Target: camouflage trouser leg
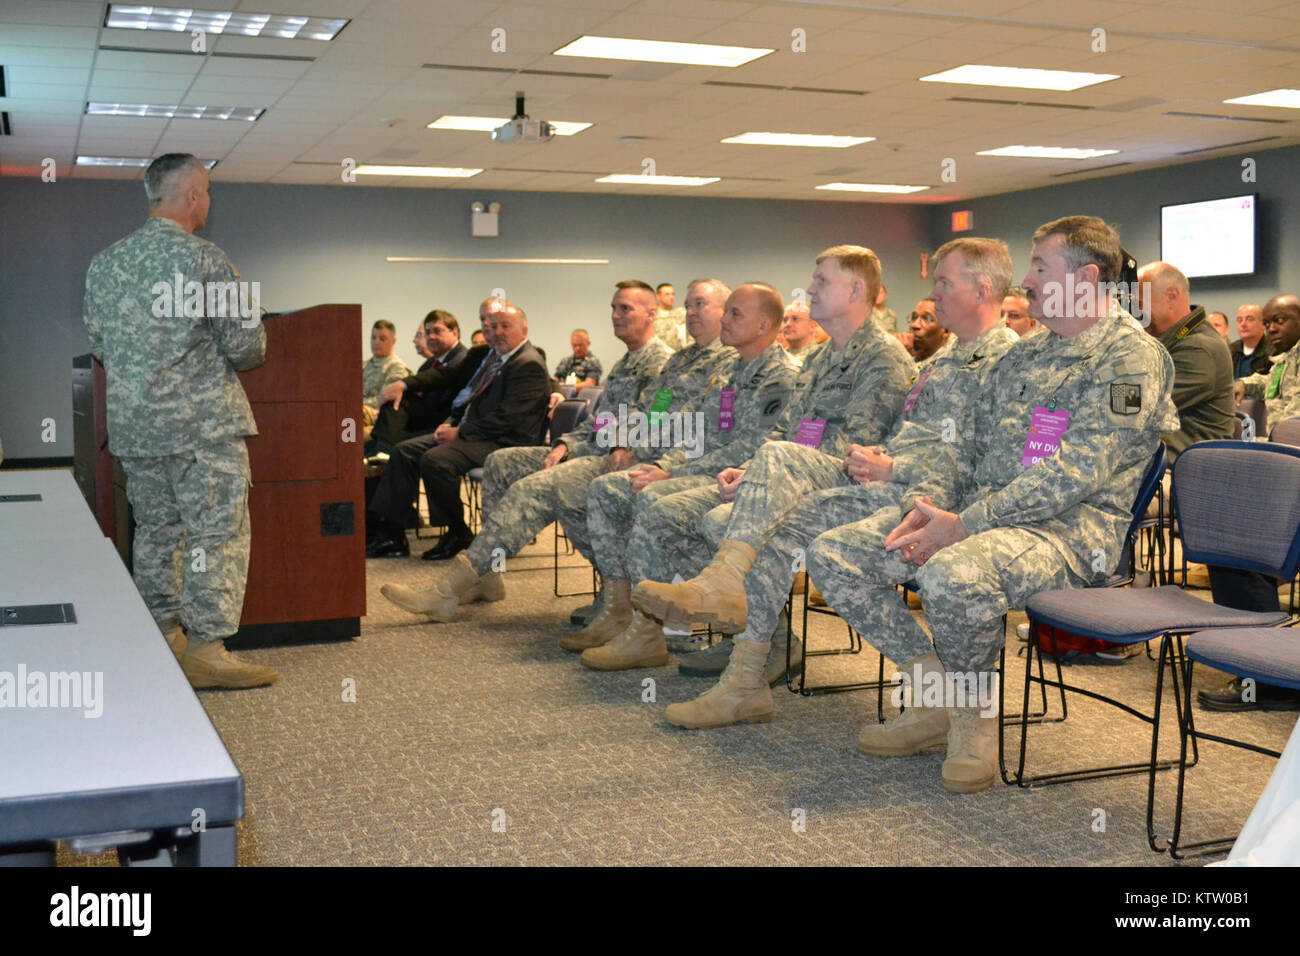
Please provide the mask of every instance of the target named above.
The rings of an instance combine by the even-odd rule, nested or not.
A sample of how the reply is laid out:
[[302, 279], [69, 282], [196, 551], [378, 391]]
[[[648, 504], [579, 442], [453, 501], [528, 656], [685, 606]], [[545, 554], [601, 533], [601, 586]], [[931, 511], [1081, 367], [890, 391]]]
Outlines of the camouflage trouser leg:
[[804, 497], [814, 491], [848, 484], [850, 480], [843, 470], [843, 460], [794, 442], [768, 441], [755, 454], [738, 489], [726, 533], [727, 539], [743, 542], [758, 550], [771, 532]]
[[1029, 597], [1040, 591], [1084, 586], [1088, 583], [1071, 572], [1061, 550], [1047, 537], [1021, 526], [995, 529], [978, 534], [943, 549], [916, 572], [915, 578], [936, 648], [948, 671], [973, 672], [994, 670], [1005, 641], [1003, 617], [1011, 608], [1023, 608]]
[[593, 562], [605, 579], [630, 579], [628, 555], [630, 538], [637, 514], [660, 497], [693, 487], [714, 483], [714, 479], [703, 476], [666, 479], [646, 486], [639, 494], [633, 492], [627, 471], [599, 476], [591, 483], [587, 492], [587, 526], [593, 554]]
[[661, 495], [638, 505], [637, 513], [627, 549], [627, 560], [632, 582], [651, 580], [669, 582], [679, 573], [685, 580], [697, 576], [709, 562], [715, 551], [699, 531], [699, 519], [721, 502], [715, 481], [710, 481], [684, 491]]
[[[571, 460], [544, 471], [534, 471], [511, 484], [491, 513], [485, 513], [482, 529], [465, 553], [475, 572], [482, 574], [493, 569], [493, 551], [500, 549], [504, 557], [514, 556], [551, 522], [556, 520], [561, 506], [560, 491], [568, 482], [580, 482], [584, 489], [600, 472], [604, 462], [603, 457], [590, 456]], [[494, 452], [489, 461], [499, 453]]]
[[190, 641], [205, 642], [223, 639], [238, 632], [246, 585], [250, 542], [248, 498], [252, 477], [243, 438], [201, 447], [186, 453], [158, 458], [124, 457], [120, 459], [128, 480], [127, 490], [136, 523], [133, 551], [134, 580], [158, 624], [163, 628], [178, 620], [185, 626]]
[[834, 528], [819, 535], [807, 549], [807, 568], [810, 578], [837, 614], [887, 657], [900, 665], [929, 653], [932, 648], [926, 633], [916, 622], [895, 585], [912, 581], [919, 569], [900, 560], [895, 553], [885, 551], [883, 545], [887, 536], [901, 521], [897, 505], [886, 507], [864, 519]]
[[482, 509], [485, 516], [494, 510], [509, 487], [522, 478], [537, 471], [550, 449], [543, 446], [523, 446], [497, 449], [485, 459], [482, 486]]
[[[588, 494], [593, 481], [606, 476], [603, 472], [607, 456], [591, 456], [598, 466], [593, 470], [590, 466], [565, 470], [556, 490], [557, 504], [556, 518], [575, 549], [585, 558], [595, 564], [594, 553], [588, 519]], [[626, 472], [616, 472], [620, 476]], [[566, 461], [565, 465], [575, 463]]]
[[807, 548], [823, 532], [877, 513], [883, 509], [893, 511], [895, 525], [900, 519], [897, 503], [901, 489], [889, 483], [875, 483], [865, 486], [855, 482], [848, 486], [816, 492], [804, 498], [771, 534], [758, 553], [755, 563], [746, 577], [747, 626], [737, 639], [763, 641], [770, 639], [796, 574], [805, 567]]
[[702, 533], [716, 551], [722, 540], [726, 538], [726, 531], [733, 507], [733, 503], [727, 502], [712, 509], [700, 519], [700, 528]]
[[902, 562], [895, 554], [883, 551], [883, 540], [898, 523], [897, 510], [887, 509], [863, 521], [837, 528], [818, 537], [808, 551], [809, 574], [837, 613], [894, 662], [903, 664], [931, 651], [930, 644], [892, 585], [913, 580], [921, 597], [936, 649], [947, 670], [967, 673], [993, 670], [1005, 640], [1002, 617], [1010, 608], [1021, 607], [1037, 591], [1087, 584], [1070, 571], [1061, 550], [1044, 536], [1024, 528], [1003, 528], [981, 533], [943, 549], [920, 568]]

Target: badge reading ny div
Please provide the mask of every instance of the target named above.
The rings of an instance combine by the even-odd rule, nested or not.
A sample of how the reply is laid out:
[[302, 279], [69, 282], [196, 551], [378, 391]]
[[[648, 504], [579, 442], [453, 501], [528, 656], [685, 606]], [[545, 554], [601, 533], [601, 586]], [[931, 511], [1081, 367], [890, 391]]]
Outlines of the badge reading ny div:
[[1113, 383], [1110, 386], [1110, 406], [1114, 413], [1124, 415], [1131, 415], [1139, 413], [1141, 409], [1141, 384]]

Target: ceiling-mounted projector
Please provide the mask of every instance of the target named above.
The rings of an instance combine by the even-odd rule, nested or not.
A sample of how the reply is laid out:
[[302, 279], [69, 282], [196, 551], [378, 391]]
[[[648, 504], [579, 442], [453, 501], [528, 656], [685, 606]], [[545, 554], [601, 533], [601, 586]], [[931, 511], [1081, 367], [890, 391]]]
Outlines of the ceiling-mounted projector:
[[516, 114], [511, 120], [491, 132], [492, 140], [498, 143], [534, 143], [547, 142], [555, 136], [555, 129], [549, 122], [529, 119], [525, 111], [524, 104], [525, 100], [524, 93], [521, 91], [516, 93]]

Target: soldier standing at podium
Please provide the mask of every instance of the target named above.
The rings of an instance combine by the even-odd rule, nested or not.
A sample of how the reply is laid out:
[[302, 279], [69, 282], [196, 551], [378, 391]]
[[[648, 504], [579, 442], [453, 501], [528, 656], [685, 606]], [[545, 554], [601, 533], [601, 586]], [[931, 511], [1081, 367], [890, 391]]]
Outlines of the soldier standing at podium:
[[84, 317], [92, 352], [106, 367], [108, 442], [127, 474], [127, 492], [136, 523], [133, 551], [134, 581], [193, 687], [248, 688], [274, 683], [278, 672], [237, 659], [225, 649], [224, 640], [238, 631], [246, 585], [250, 537], [248, 497], [252, 477], [244, 437], [257, 434], [254, 418], [236, 372], [257, 367], [265, 360], [266, 338], [257, 306], [249, 310], [245, 286], [221, 248], [192, 234], [204, 228], [210, 204], [208, 172], [193, 155], [172, 153], [155, 158], [144, 175], [150, 215], [140, 228], [95, 256], [87, 273]]

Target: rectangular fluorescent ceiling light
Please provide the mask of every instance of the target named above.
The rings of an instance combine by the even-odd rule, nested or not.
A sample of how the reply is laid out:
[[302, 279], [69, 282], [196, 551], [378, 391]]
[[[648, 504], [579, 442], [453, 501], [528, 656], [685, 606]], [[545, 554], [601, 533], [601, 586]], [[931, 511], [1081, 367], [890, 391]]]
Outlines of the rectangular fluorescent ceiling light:
[[1227, 104], [1261, 106], [1300, 109], [1300, 90], [1284, 88], [1225, 100], [1221, 102]]
[[446, 178], [466, 178], [482, 173], [482, 168], [458, 168], [427, 166], [381, 165], [371, 164], [363, 164], [356, 167], [355, 173], [359, 175], [427, 177]]
[[265, 112], [264, 108], [129, 104], [88, 102], [85, 111], [87, 115], [129, 116], [133, 117], [255, 121]]
[[553, 52], [558, 56], [565, 56], [733, 68], [774, 52], [772, 48], [754, 48], [694, 43], [593, 36], [587, 35]]
[[349, 19], [341, 19], [243, 12], [200, 10], [152, 6], [109, 4], [105, 26], [111, 28], [183, 32], [201, 30], [207, 33], [330, 41], [349, 23]]
[[972, 85], [1063, 91], [1071, 91], [1119, 78], [1117, 74], [1108, 74], [967, 64], [950, 70], [921, 77], [922, 82], [937, 82]]
[[1116, 154], [1119, 150], [1080, 148], [1012, 145], [990, 150], [978, 151], [975, 155], [1027, 158], [1064, 159], [1081, 160]]
[[720, 181], [720, 177], [702, 177], [634, 174], [612, 174], [598, 179], [594, 182], [603, 183], [641, 185], [682, 186], [699, 186]]
[[874, 141], [875, 137], [762, 132], [747, 132], [720, 141], [727, 144], [829, 148], [845, 148]]
[[[507, 118], [445, 115], [428, 124], [426, 128], [468, 131], [490, 132], [511, 121]], [[557, 135], [570, 136], [591, 127], [592, 123], [571, 122], [548, 120]]]
[[931, 188], [927, 186], [922, 186], [887, 184], [876, 184], [841, 182], [835, 182], [814, 187], [819, 190], [841, 191], [894, 194], [905, 194], [918, 192]]
[[[89, 156], [77, 155], [76, 160], [76, 166], [129, 167], [147, 168], [152, 162], [153, 158], [119, 157]], [[211, 170], [216, 164], [217, 160], [201, 160], [206, 169]]]

